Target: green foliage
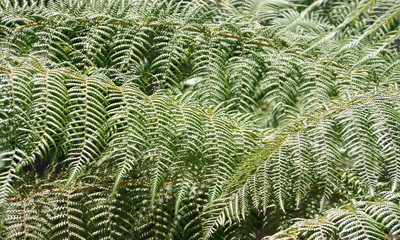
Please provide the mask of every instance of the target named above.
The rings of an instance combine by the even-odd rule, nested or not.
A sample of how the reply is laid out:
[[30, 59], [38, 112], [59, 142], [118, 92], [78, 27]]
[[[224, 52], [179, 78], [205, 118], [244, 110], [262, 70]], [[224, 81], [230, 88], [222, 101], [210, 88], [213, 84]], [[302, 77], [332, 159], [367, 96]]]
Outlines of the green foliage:
[[183, 0], [7, 0], [0, 3], [0, 239], [215, 239], [395, 239], [400, 233], [400, 214], [398, 193], [400, 177], [400, 63], [398, 56], [400, 5], [398, 1], [268, 0], [225, 1]]
[[262, 238], [266, 240], [271, 239], [335, 239], [396, 239], [400, 231], [398, 222], [400, 217], [399, 198], [398, 194], [394, 195], [391, 193], [382, 193], [381, 198], [376, 198], [365, 201], [353, 201], [349, 204], [344, 205], [337, 208], [329, 209], [323, 216], [318, 216], [314, 219], [299, 219], [289, 228], [279, 232], [270, 237]]

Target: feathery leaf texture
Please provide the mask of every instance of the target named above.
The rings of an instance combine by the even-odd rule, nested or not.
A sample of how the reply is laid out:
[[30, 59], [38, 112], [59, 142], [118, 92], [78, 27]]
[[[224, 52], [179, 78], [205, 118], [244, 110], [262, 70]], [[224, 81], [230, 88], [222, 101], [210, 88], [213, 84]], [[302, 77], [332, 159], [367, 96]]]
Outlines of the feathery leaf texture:
[[314, 0], [243, 0], [216, 1], [192, 0], [6, 0], [0, 2], [0, 239], [262, 239], [396, 239], [400, 234], [399, 205], [400, 159], [400, 62], [399, 58], [400, 4], [395, 0], [360, 0], [354, 1]]

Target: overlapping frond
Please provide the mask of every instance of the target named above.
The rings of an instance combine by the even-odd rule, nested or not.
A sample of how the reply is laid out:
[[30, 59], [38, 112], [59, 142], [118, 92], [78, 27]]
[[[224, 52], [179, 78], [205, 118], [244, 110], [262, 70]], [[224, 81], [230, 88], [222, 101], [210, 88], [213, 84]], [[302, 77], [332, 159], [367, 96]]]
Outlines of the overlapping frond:
[[400, 82], [399, 45], [400, 6], [397, 0], [315, 1], [285, 0], [206, 1], [144, 0], [0, 0], [0, 239], [258, 239], [270, 234], [272, 239], [384, 239], [399, 236], [398, 186], [400, 179], [400, 94], [398, 88]]
[[[237, 214], [225, 210], [233, 204], [241, 211], [245, 211], [252, 206], [256, 207], [275, 204], [285, 211], [285, 201], [295, 201], [298, 205], [313, 193], [319, 200], [320, 210], [325, 206], [340, 189], [340, 184], [355, 184], [354, 179], [358, 179], [357, 188], [365, 194], [374, 195], [377, 187], [381, 188], [377, 181], [382, 175], [387, 174], [388, 180], [384, 186], [391, 184], [394, 192], [393, 185], [397, 183], [397, 179], [393, 171], [396, 167], [395, 153], [391, 153], [391, 160], [387, 161], [380, 160], [386, 156], [390, 147], [379, 143], [385, 139], [388, 145], [396, 139], [389, 138], [393, 122], [388, 123], [389, 119], [383, 120], [383, 112], [393, 114], [393, 109], [397, 109], [398, 93], [383, 93], [376, 95], [368, 95], [350, 102], [334, 102], [326, 109], [304, 117], [295, 122], [278, 129], [266, 139], [266, 145], [262, 153], [244, 161], [228, 183], [232, 190], [227, 190], [222, 193], [220, 199], [210, 205], [212, 210], [220, 214], [213, 222], [217, 223], [222, 216], [233, 217]], [[386, 123], [385, 129], [381, 128], [379, 133], [373, 130], [374, 125], [381, 126]], [[347, 172], [353, 173], [352, 183], [345, 177]], [[375, 119], [376, 114], [380, 114], [380, 119]], [[368, 143], [362, 142], [368, 138]], [[241, 198], [232, 198], [237, 195]], [[378, 102], [380, 107], [376, 107]]]
[[313, 219], [299, 219], [291, 226], [287, 229], [268, 237], [262, 239], [296, 239], [300, 238], [313, 239], [394, 239], [398, 236], [399, 230], [399, 211], [398, 198], [390, 200], [383, 196], [379, 199], [363, 201], [354, 201], [348, 204], [342, 205], [341, 207], [329, 210], [325, 213]]

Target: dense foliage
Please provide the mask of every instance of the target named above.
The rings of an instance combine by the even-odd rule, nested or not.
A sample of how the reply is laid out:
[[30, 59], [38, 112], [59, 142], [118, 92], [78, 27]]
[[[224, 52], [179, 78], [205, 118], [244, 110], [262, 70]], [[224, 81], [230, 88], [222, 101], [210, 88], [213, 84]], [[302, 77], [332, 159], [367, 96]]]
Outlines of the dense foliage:
[[400, 62], [398, 52], [400, 32], [400, 2], [395, 0], [66, 0], [2, 0], [0, 7], [0, 239], [338, 239], [398, 239], [400, 235]]

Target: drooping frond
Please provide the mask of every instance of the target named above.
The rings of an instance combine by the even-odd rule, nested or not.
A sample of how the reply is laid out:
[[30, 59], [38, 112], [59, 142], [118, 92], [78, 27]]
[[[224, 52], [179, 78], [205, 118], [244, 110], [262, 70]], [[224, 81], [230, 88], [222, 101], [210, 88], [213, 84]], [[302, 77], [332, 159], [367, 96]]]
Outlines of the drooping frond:
[[[236, 213], [228, 212], [229, 206], [237, 206], [239, 212], [244, 211], [248, 208], [275, 204], [285, 211], [285, 202], [295, 196], [297, 205], [315, 190], [320, 202], [320, 209], [340, 190], [338, 186], [349, 183], [344, 173], [348, 172], [352, 174], [353, 181], [358, 179], [360, 191], [373, 196], [378, 185], [378, 179], [386, 173], [389, 181], [384, 184], [391, 184], [394, 192], [397, 185], [397, 178], [394, 172], [398, 164], [394, 154], [388, 155], [388, 151], [396, 139], [391, 133], [393, 127], [398, 127], [397, 124], [384, 117], [390, 113], [392, 118], [399, 114], [398, 105], [398, 92], [373, 94], [369, 94], [349, 102], [332, 102], [328, 108], [303, 117], [297, 121], [277, 129], [265, 141], [266, 145], [260, 153], [242, 163], [237, 172], [228, 182], [231, 190], [227, 189], [215, 203], [211, 203], [210, 208], [222, 215], [214, 220], [215, 224], [220, 221], [221, 216], [230, 217], [236, 216]], [[380, 160], [390, 156], [390, 161]], [[237, 195], [241, 198], [232, 198]], [[378, 113], [380, 118], [375, 118]], [[388, 143], [382, 145], [382, 141]], [[379, 132], [375, 130], [378, 126]], [[368, 139], [368, 143], [363, 141]]]
[[387, 239], [396, 238], [399, 233], [399, 227], [400, 211], [398, 203], [398, 198], [389, 200], [385, 197], [379, 199], [363, 201], [354, 201], [351, 203], [343, 205], [339, 208], [331, 209], [322, 215], [312, 219], [300, 219], [287, 229], [268, 237], [264, 237], [265, 240], [280, 239], [296, 239], [300, 238], [315, 239]]
[[400, 174], [400, 101], [399, 97], [400, 69], [399, 58], [400, 6], [397, 0], [344, 0], [244, 0], [214, 1], [194, 0], [4, 0], [0, 5], [0, 239], [259, 239], [270, 234], [273, 238], [348, 239], [384, 239], [399, 235], [398, 197]]

